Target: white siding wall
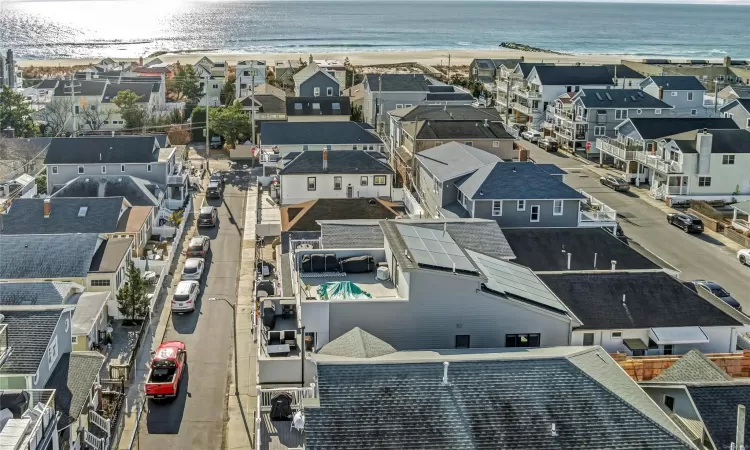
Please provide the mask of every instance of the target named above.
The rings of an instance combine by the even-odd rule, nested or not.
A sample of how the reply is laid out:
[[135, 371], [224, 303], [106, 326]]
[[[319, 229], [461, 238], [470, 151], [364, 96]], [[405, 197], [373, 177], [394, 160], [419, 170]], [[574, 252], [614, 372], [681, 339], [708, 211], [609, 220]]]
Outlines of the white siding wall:
[[[347, 185], [352, 185], [352, 198], [366, 198], [385, 197], [390, 198], [391, 182], [391, 175], [385, 175], [387, 184], [380, 186], [374, 186], [374, 176], [370, 174], [343, 174], [339, 175], [327, 174], [313, 174], [309, 175], [281, 175], [281, 203], [285, 205], [298, 203], [321, 198], [331, 199], [342, 198], [347, 198]], [[316, 177], [316, 190], [309, 192], [307, 183], [309, 177]], [[340, 190], [334, 190], [334, 176], [342, 176], [342, 186]], [[360, 185], [361, 177], [367, 177], [367, 186]]]
[[[640, 339], [647, 345], [649, 341], [649, 328], [643, 329], [601, 330], [577, 330], [573, 331], [571, 345], [583, 345], [583, 335], [586, 333], [594, 333], [594, 340], [593, 345], [600, 345], [609, 353], [619, 352], [633, 354], [623, 343], [623, 339]], [[695, 348], [704, 353], [721, 353], [730, 352], [736, 347], [736, 336], [739, 329], [729, 326], [723, 326], [719, 327], [701, 327], [709, 339], [710, 342], [706, 344], [696, 344], [674, 345], [674, 354], [682, 354], [687, 353], [690, 349]], [[612, 338], [612, 332], [622, 332], [622, 337], [618, 338]]]
[[[690, 178], [689, 183], [690, 193], [694, 195], [731, 195], [739, 188], [739, 194], [750, 194], [750, 178], [748, 174], [750, 171], [750, 154], [734, 154], [734, 164], [728, 165], [722, 164], [724, 154], [711, 154], [710, 166], [711, 186], [707, 187], [699, 186], [699, 177], [702, 175], [697, 175], [694, 166], [686, 167], [683, 164], [683, 173], [689, 174]], [[690, 159], [697, 160], [697, 155], [691, 154]]]
[[[331, 145], [321, 144], [279, 145], [278, 147], [281, 157], [291, 152], [298, 152], [307, 150], [316, 151], [314, 150], [321, 151], [327, 148], [330, 150], [367, 150], [378, 151], [382, 150], [382, 144], [367, 144], [355, 143], [351, 144], [337, 144]], [[272, 146], [275, 144], [262, 142], [262, 134], [261, 137], [261, 146]]]

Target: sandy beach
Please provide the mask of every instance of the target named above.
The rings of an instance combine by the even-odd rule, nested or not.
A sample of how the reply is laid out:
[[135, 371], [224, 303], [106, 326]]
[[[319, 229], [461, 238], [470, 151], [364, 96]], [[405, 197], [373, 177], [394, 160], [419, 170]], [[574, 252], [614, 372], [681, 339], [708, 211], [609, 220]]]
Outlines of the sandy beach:
[[[448, 54], [451, 54], [451, 66], [467, 65], [475, 58], [491, 58], [496, 59], [524, 57], [527, 62], [542, 62], [596, 64], [604, 64], [619, 63], [623, 57], [614, 55], [562, 55], [546, 53], [518, 51], [498, 48], [485, 50], [427, 51], [401, 52], [369, 52], [349, 53], [313, 54], [314, 59], [330, 59], [343, 61], [348, 57], [351, 63], [357, 66], [365, 66], [414, 62], [433, 66], [448, 65]], [[260, 54], [188, 53], [169, 53], [157, 56], [163, 61], [169, 63], [195, 63], [205, 55], [215, 61], [226, 61], [230, 64], [234, 64], [238, 61], [252, 59], [265, 60], [270, 63], [276, 60], [307, 60], [310, 54], [294, 53]], [[85, 65], [97, 62], [101, 59], [50, 59], [48, 60], [20, 60], [19, 64], [23, 67], [34, 66], [45, 66], [49, 67], [60, 66], [66, 67], [76, 65]], [[133, 62], [138, 59], [132, 58]]]

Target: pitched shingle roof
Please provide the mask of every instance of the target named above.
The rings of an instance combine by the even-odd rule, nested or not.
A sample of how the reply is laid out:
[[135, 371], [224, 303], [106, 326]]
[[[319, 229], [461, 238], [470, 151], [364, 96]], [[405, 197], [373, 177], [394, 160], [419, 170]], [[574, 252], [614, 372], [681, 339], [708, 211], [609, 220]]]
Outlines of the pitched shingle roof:
[[308, 174], [393, 174], [393, 170], [385, 164], [376, 159], [370, 152], [359, 150], [339, 150], [327, 152], [328, 163], [326, 171], [323, 168], [323, 151], [311, 151], [303, 151], [297, 158], [286, 164], [279, 174], [283, 175]]
[[46, 79], [44, 80], [43, 80], [35, 86], [35, 89], [52, 89], [56, 88], [58, 84], [61, 80], [55, 79]]
[[594, 89], [584, 88], [575, 96], [574, 101], [578, 100], [587, 108], [596, 108], [600, 109], [613, 108], [643, 108], [670, 109], [672, 106], [659, 99], [648, 94], [639, 89]]
[[71, 90], [70, 85], [75, 83], [75, 88], [76, 96], [87, 96], [91, 97], [95, 96], [99, 97], [104, 93], [107, 82], [103, 81], [74, 80], [74, 82], [69, 80], [60, 80], [56, 87], [53, 95], [57, 97], [62, 96], [70, 96]]
[[355, 221], [343, 221], [338, 223], [330, 222], [321, 224], [321, 231], [320, 235], [323, 247], [329, 249], [350, 248], [354, 242], [360, 248], [383, 248], [384, 244], [383, 234], [378, 221], [359, 221], [351, 223]]
[[[712, 142], [712, 148], [711, 152], [717, 154], [743, 154], [750, 153], [750, 130], [713, 130], [709, 133], [713, 135]], [[675, 142], [683, 153], [697, 153], [696, 140], [675, 140]]]
[[137, 82], [122, 82], [124, 83], [109, 84], [104, 93], [102, 103], [111, 103], [112, 101], [119, 93], [127, 90], [132, 92], [138, 96], [137, 103], [149, 103], [153, 89], [153, 83]]
[[335, 448], [349, 449], [400, 448], [468, 449], [489, 448], [523, 450], [530, 449], [692, 449], [684, 435], [639, 387], [601, 349], [573, 350], [561, 356], [534, 356], [534, 352], [549, 353], [546, 349], [525, 350], [526, 356], [511, 351], [495, 360], [467, 361], [453, 360], [448, 368], [448, 385], [442, 383], [444, 368], [441, 359], [427, 362], [331, 364], [321, 361], [318, 365], [319, 406], [305, 409], [305, 448], [312, 450]]
[[645, 76], [631, 68], [625, 65], [621, 64], [607, 64], [603, 66], [606, 67], [614, 79], [615, 76], [619, 79], [626, 78], [645, 78]]
[[357, 327], [333, 340], [321, 348], [318, 353], [326, 355], [359, 358], [370, 358], [395, 353], [396, 349], [389, 344]]
[[156, 141], [153, 136], [119, 136], [115, 137], [83, 137], [59, 139], [53, 139], [48, 149], [44, 164], [48, 165], [63, 164], [149, 163], [158, 161], [159, 152], [155, 151]]
[[116, 231], [118, 220], [124, 197], [91, 198], [71, 198], [55, 197], [50, 199], [51, 213], [49, 217], [44, 217], [44, 205], [45, 199], [19, 199], [13, 202], [12, 206], [4, 217], [4, 225], [0, 234], [50, 234], [73, 233], [110, 233]]
[[72, 295], [79, 289], [84, 287], [71, 282], [33, 282], [29, 283], [19, 282], [11, 282], [9, 283], [0, 283], [0, 305], [9, 306], [36, 305], [61, 305]]
[[669, 367], [651, 380], [653, 382], [668, 382], [681, 383], [704, 382], [718, 382], [731, 380], [731, 377], [697, 349], [692, 349]]
[[349, 144], [381, 144], [382, 142], [375, 134], [356, 122], [266, 122], [263, 126], [261, 137], [262, 145], [326, 145]]
[[720, 112], [725, 112], [730, 110], [737, 106], [741, 106], [746, 112], [750, 112], [750, 98], [739, 98], [731, 101], [724, 106], [720, 108]]
[[[313, 200], [299, 204], [282, 207], [280, 211], [283, 231], [318, 231], [322, 228], [317, 221], [338, 220], [365, 220], [394, 219], [401, 214], [395, 209], [402, 209], [397, 205], [380, 199], [358, 198], [344, 199], [321, 199]], [[382, 234], [380, 240], [382, 244]]]
[[465, 175], [481, 167], [500, 161], [498, 157], [484, 150], [452, 141], [448, 143], [422, 151], [417, 154], [417, 160], [434, 176], [443, 181], [450, 180], [460, 176]]
[[435, 120], [423, 121], [417, 135], [417, 139], [446, 140], [499, 139], [514, 139], [505, 129], [502, 125], [493, 122], [471, 121]]
[[405, 108], [398, 108], [388, 112], [389, 115], [400, 118], [403, 122], [408, 122], [416, 120], [478, 120], [482, 121], [486, 119], [496, 122], [500, 120], [500, 114], [495, 108], [478, 108], [468, 105], [418, 105]]
[[3, 374], [35, 374], [42, 360], [60, 318], [63, 313], [63, 307], [56, 309], [32, 310], [14, 310], [0, 309], [4, 317], [3, 323], [7, 324], [8, 346], [12, 348], [12, 352], [2, 367]]
[[585, 198], [582, 194], [561, 181], [558, 177], [552, 175], [530, 162], [498, 162], [477, 169], [472, 175], [456, 184], [465, 195], [472, 199], [504, 199], [513, 200], [526, 199], [530, 200], [543, 199], [581, 199]]
[[[587, 274], [574, 273], [562, 274], [540, 274], [538, 275], [583, 323], [581, 329], [640, 329], [656, 327], [730, 326], [738, 326], [740, 322], [697, 294], [669, 275], [663, 272], [638, 273], [622, 272]], [[622, 303], [624, 294], [626, 301]]]
[[652, 118], [648, 119], [642, 118], [630, 118], [629, 121], [636, 129], [642, 138], [648, 140], [653, 140], [686, 132], [705, 128], [710, 130], [727, 129], [731, 130], [738, 129], [737, 125], [732, 119], [726, 118]]
[[102, 292], [86, 292], [75, 296], [70, 299], [68, 304], [75, 305], [75, 309], [73, 313], [71, 328], [73, 336], [81, 336], [88, 335], [92, 330], [110, 296], [110, 291], [104, 291]]
[[13, 258], [4, 257], [0, 258], [0, 279], [17, 279], [34, 278], [49, 279], [75, 277], [86, 277], [97, 247], [99, 235], [95, 233], [85, 234], [46, 234], [8, 235], [0, 238], [0, 255], [13, 255]]
[[[284, 99], [272, 94], [255, 94], [255, 102], [260, 105], [260, 112], [267, 113], [285, 114], [287, 109], [285, 99]], [[252, 106], [252, 99], [250, 95], [240, 100], [241, 104], [248, 107]]]
[[470, 102], [475, 98], [469, 93], [465, 92], [434, 92], [426, 94], [426, 101], [457, 101], [462, 100]]
[[[707, 430], [717, 449], [729, 449], [732, 442], [735, 442], [737, 422], [737, 408], [739, 404], [750, 405], [750, 384], [724, 383], [713, 385], [699, 385], [687, 387], [689, 393]], [[750, 436], [750, 423], [746, 419], [744, 432], [746, 441]]]
[[124, 197], [132, 206], [159, 206], [159, 201], [153, 192], [163, 192], [163, 188], [149, 181], [129, 176], [99, 176], [95, 177], [83, 175], [72, 180], [57, 190], [53, 191], [52, 198], [61, 197]]
[[127, 238], [120, 237], [116, 238], [109, 238], [99, 246], [92, 259], [89, 269], [90, 272], [98, 272], [107, 273], [116, 272], [126, 254], [128, 253], [133, 242], [133, 238]]
[[641, 87], [645, 87], [652, 83], [661, 88], [668, 90], [707, 90], [695, 76], [652, 76], [641, 82]]
[[543, 85], [554, 85], [558, 86], [567, 85], [614, 85], [613, 80], [607, 68], [603, 66], [559, 66], [535, 65], [537, 75]]
[[383, 92], [389, 91], [398, 92], [427, 92], [433, 83], [426, 76], [419, 74], [365, 74], [364, 77], [368, 85], [371, 92], [377, 92], [381, 87]]
[[49, 389], [55, 389], [55, 409], [62, 414], [58, 423], [58, 429], [64, 429], [76, 421], [80, 415], [87, 401], [93, 385], [104, 363], [105, 356], [97, 352], [73, 352], [62, 355], [45, 387]]
[[286, 97], [286, 112], [287, 116], [309, 116], [314, 115], [318, 116], [341, 115], [349, 116], [351, 113], [350, 101], [348, 97]]

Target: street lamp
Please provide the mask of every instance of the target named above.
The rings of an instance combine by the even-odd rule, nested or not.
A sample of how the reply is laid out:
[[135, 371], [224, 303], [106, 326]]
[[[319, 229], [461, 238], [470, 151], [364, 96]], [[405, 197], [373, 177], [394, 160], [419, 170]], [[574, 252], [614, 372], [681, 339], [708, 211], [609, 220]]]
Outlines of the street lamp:
[[238, 353], [237, 328], [236, 329], [237, 316], [236, 305], [232, 303], [227, 299], [223, 297], [210, 297], [208, 302], [213, 302], [222, 300], [231, 307], [233, 314], [233, 329], [234, 351], [234, 367], [235, 389], [235, 396], [239, 396], [239, 392], [238, 385], [239, 387], [238, 364]]

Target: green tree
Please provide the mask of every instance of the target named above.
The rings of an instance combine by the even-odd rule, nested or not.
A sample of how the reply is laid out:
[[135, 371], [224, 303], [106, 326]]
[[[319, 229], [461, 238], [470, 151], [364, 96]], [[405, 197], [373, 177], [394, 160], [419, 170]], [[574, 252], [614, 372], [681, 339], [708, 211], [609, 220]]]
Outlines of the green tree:
[[168, 82], [167, 87], [168, 90], [176, 100], [183, 100], [188, 104], [195, 105], [203, 96], [203, 90], [200, 85], [201, 80], [192, 65], [186, 65], [179, 68], [173, 78]]
[[172, 212], [168, 218], [168, 224], [173, 227], [179, 227], [183, 220], [183, 212], [179, 210], [176, 210]]
[[235, 89], [236, 75], [229, 75], [225, 81], [224, 85], [220, 94], [220, 100], [223, 105], [227, 106], [231, 105], [234, 101], [236, 97]]
[[203, 132], [205, 128], [206, 115], [206, 111], [204, 107], [199, 106], [193, 109], [190, 117], [191, 121], [191, 128], [192, 140], [200, 142], [200, 141], [205, 140], [205, 136]]
[[47, 182], [46, 169], [45, 169], [36, 177], [35, 181], [37, 188], [37, 194], [38, 194], [42, 195], [47, 193]]
[[22, 94], [18, 94], [4, 85], [0, 91], [0, 131], [9, 128], [14, 129], [15, 137], [32, 137], [38, 135], [39, 130], [32, 117], [32, 111], [29, 104]]
[[128, 263], [126, 273], [126, 281], [118, 291], [117, 295], [118, 303], [118, 308], [121, 314], [131, 320], [145, 317], [149, 309], [149, 300], [147, 296], [147, 284], [140, 271], [135, 266], [132, 261]]
[[135, 129], [143, 127], [147, 124], [148, 118], [148, 111], [138, 103], [142, 96], [140, 96], [129, 90], [125, 90], [119, 92], [112, 101], [119, 109], [120, 114], [125, 123], [125, 128], [131, 129]]
[[210, 129], [225, 138], [225, 142], [232, 146], [236, 143], [240, 135], [246, 135], [250, 134], [252, 125], [251, 120], [238, 101], [235, 101], [231, 106], [220, 108], [210, 109]]
[[354, 122], [362, 122], [363, 120], [362, 110], [362, 106], [352, 105], [351, 107], [351, 111], [350, 120]]

